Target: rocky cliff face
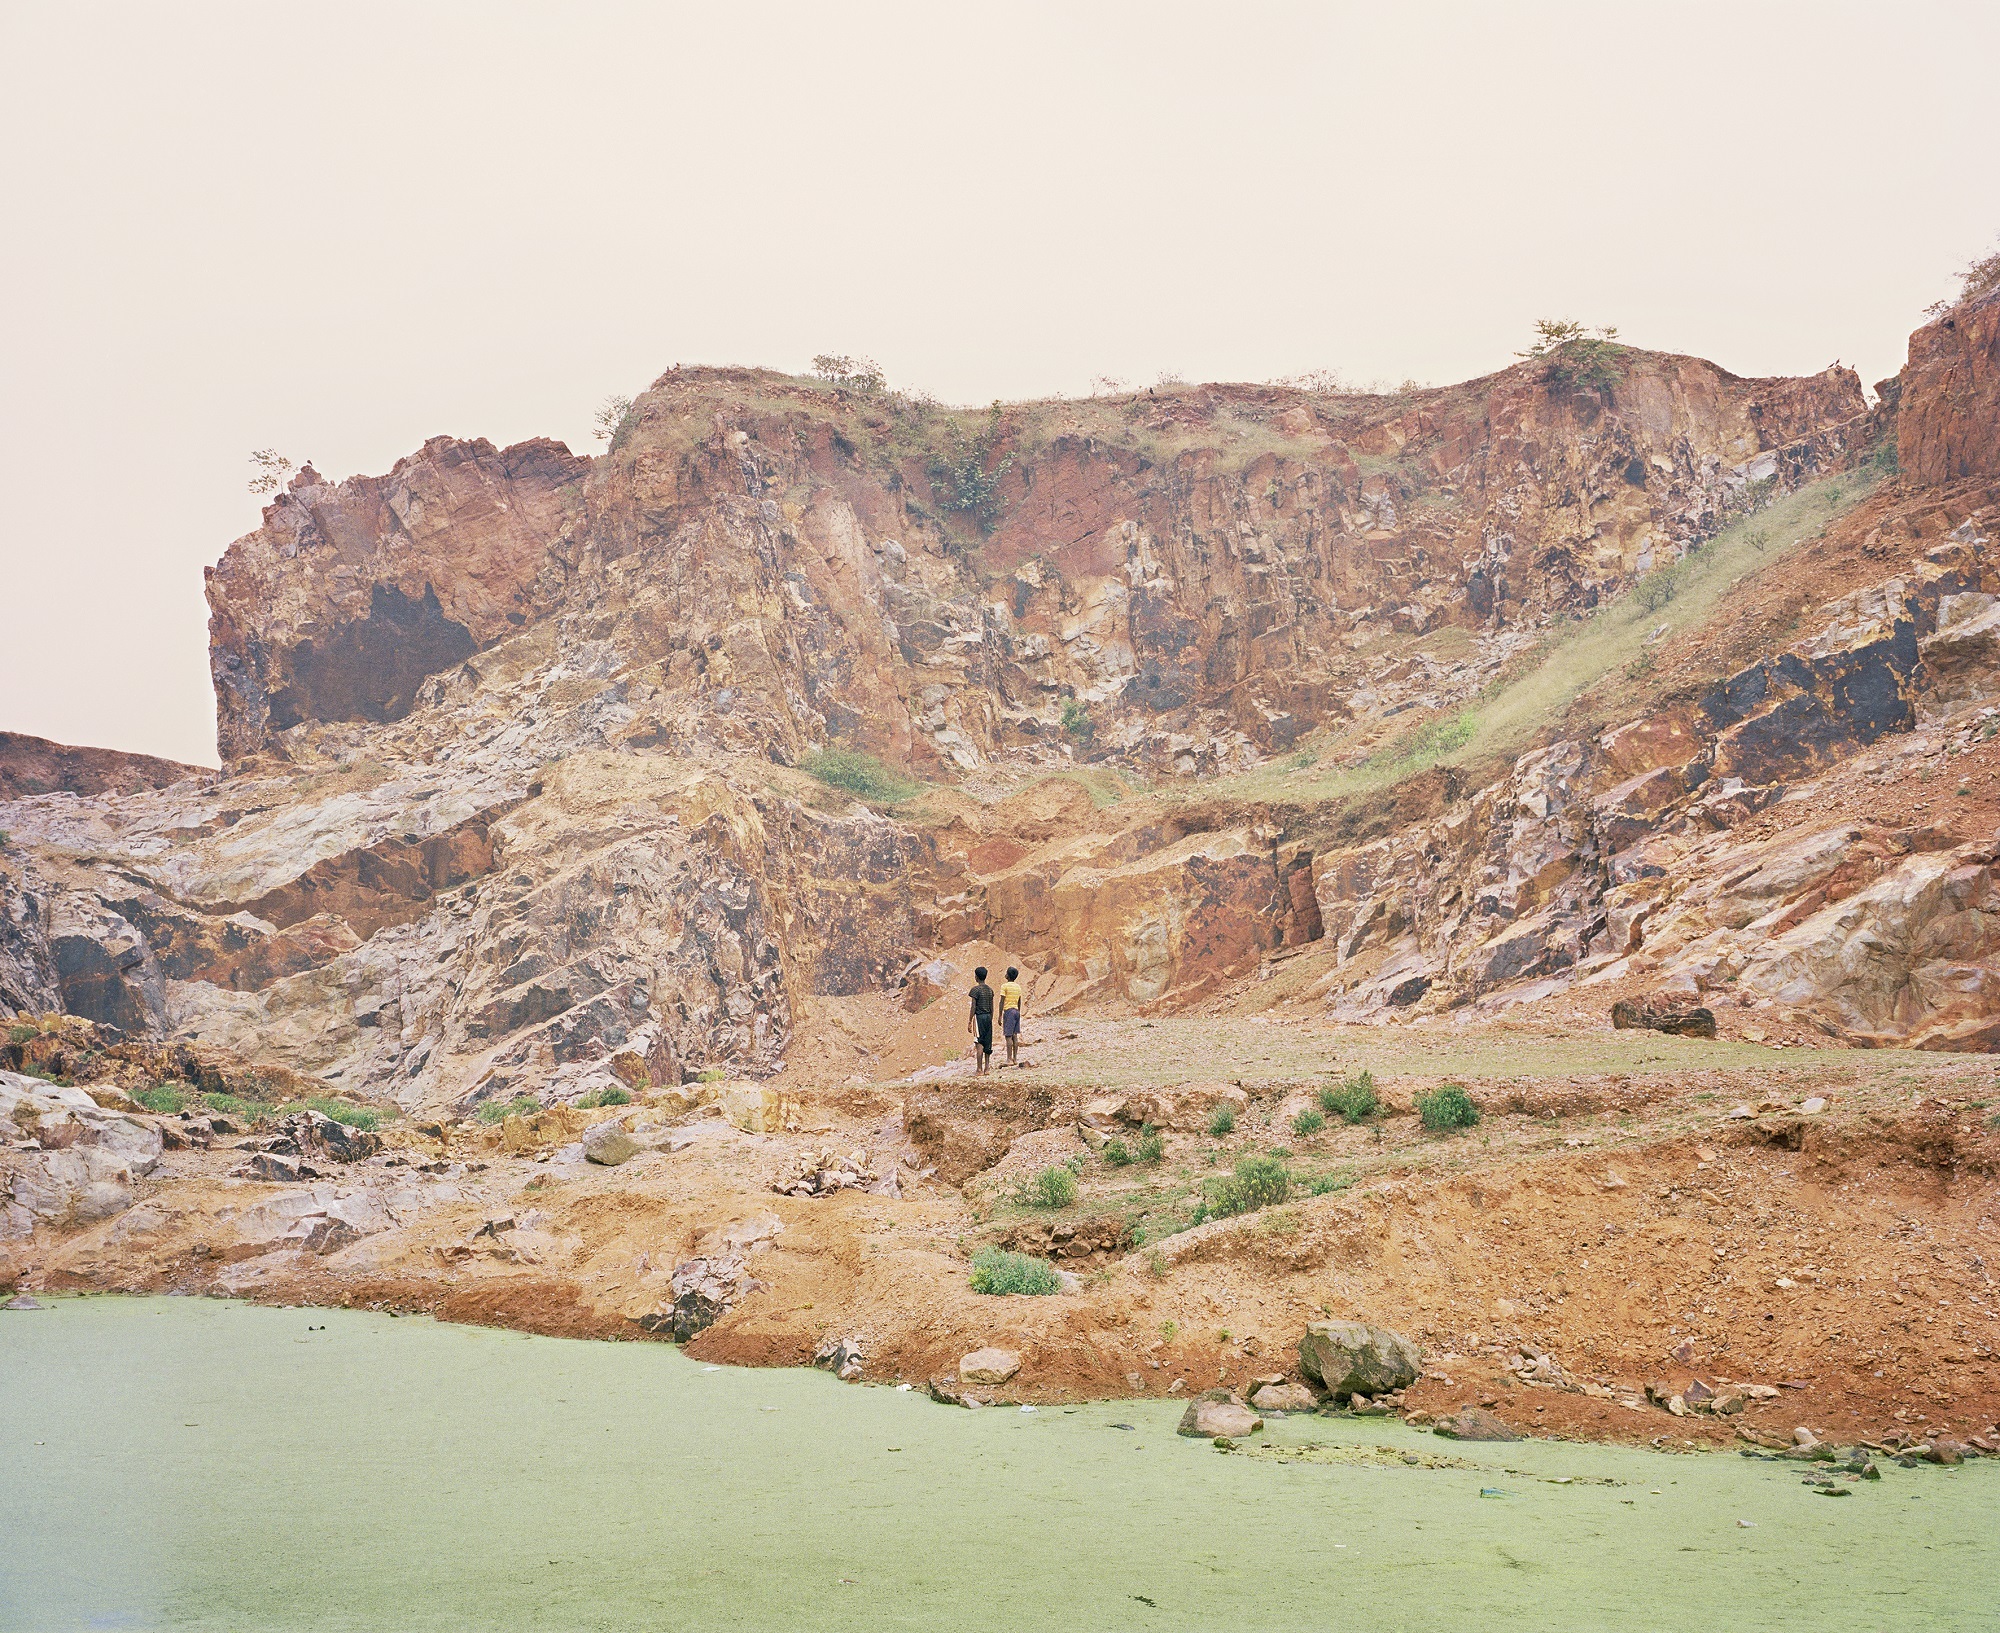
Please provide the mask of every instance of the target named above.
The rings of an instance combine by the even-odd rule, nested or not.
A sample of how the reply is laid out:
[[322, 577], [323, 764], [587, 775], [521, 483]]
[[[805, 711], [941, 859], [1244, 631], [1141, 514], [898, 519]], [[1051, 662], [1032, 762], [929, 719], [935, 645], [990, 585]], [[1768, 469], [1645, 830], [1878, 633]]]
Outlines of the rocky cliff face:
[[1926, 486], [2000, 475], [2000, 289], [1955, 306], [1911, 336], [1908, 360], [1899, 378], [1902, 405], [1898, 434], [1899, 464], [1911, 479]]
[[[1468, 385], [1383, 399], [1213, 386], [958, 416], [901, 398], [740, 371], [675, 370], [641, 399], [605, 457], [437, 438], [382, 478], [299, 478], [208, 578], [224, 777], [166, 787], [6, 801], [0, 1004], [64, 1008], [140, 1035], [189, 1035], [413, 1105], [582, 1093], [619, 1075], [776, 1071], [813, 1000], [893, 985], [918, 953], [987, 937], [1039, 962], [1069, 1002], [1187, 1003], [1302, 950], [1323, 961], [1317, 990], [1343, 1013], [1420, 1013], [1590, 978], [1703, 981], [1704, 937], [1743, 929], [1712, 839], [1928, 718], [1980, 706], [1993, 591], [1976, 494], [1880, 532], [1907, 571], [1727, 679], [1600, 740], [1553, 742], [1478, 790], [1445, 779], [1370, 845], [1311, 810], [1245, 798], [1095, 801], [1078, 782], [1031, 780], [1091, 760], [1174, 785], [1260, 764], [1336, 727], [1362, 744], [1461, 705], [1531, 658], [1551, 616], [1587, 610], [1778, 494], [1851, 463], [1880, 430], [1851, 374], [1745, 381], [1694, 359], [1625, 352], [1595, 385], [1535, 363]], [[1899, 990], [1974, 992], [1947, 1005], [1859, 1001], [1839, 1024], [1886, 1038], [1971, 1020], [1985, 951], [1922, 908]], [[945, 787], [898, 815], [847, 800], [796, 768], [824, 747], [863, 751]], [[1985, 860], [1910, 834], [1878, 838], [1883, 857], [1956, 858], [1910, 890], [1982, 925]], [[1956, 364], [1918, 365], [1914, 352], [1902, 412], [1931, 416]], [[1806, 869], [1792, 920], [1853, 901]], [[1800, 952], [1768, 981], [1798, 1010]]]

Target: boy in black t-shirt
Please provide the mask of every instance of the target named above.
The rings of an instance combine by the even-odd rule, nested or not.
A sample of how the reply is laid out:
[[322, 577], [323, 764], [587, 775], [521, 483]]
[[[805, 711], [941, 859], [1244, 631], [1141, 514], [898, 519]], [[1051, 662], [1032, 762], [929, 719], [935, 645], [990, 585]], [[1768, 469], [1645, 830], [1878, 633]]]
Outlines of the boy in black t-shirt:
[[982, 966], [975, 969], [975, 985], [969, 990], [970, 1006], [967, 1030], [976, 1035], [975, 1068], [977, 1076], [987, 1073], [993, 1047], [994, 991], [986, 984], [987, 968]]

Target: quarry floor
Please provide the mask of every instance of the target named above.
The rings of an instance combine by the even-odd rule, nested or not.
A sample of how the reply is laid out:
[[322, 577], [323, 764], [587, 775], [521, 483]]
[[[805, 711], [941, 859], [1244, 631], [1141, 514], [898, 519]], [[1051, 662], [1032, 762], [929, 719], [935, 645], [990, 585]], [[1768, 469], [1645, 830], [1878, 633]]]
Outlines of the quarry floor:
[[[796, 1130], [748, 1134], [710, 1109], [674, 1118], [641, 1101], [617, 1113], [651, 1149], [613, 1168], [555, 1149], [506, 1153], [495, 1131], [458, 1123], [442, 1143], [397, 1124], [384, 1156], [329, 1173], [313, 1195], [380, 1194], [398, 1222], [323, 1256], [275, 1239], [274, 1217], [299, 1190], [229, 1176], [240, 1151], [171, 1150], [132, 1209], [98, 1225], [3, 1246], [5, 1276], [23, 1289], [209, 1293], [274, 1303], [384, 1308], [552, 1334], [657, 1342], [638, 1322], [671, 1304], [670, 1273], [692, 1255], [739, 1251], [756, 1284], [689, 1348], [697, 1359], [749, 1365], [806, 1365], [824, 1339], [858, 1339], [867, 1381], [923, 1383], [987, 1344], [1019, 1352], [1021, 1372], [992, 1398], [1037, 1401], [1190, 1393], [1296, 1373], [1298, 1339], [1310, 1320], [1351, 1315], [1409, 1333], [1427, 1357], [1404, 1409], [1434, 1413], [1482, 1402], [1521, 1431], [1680, 1446], [1751, 1437], [1993, 1436], [2000, 1407], [1996, 1208], [2000, 1089], [1985, 1057], [1683, 1039], [1571, 1017], [1360, 1027], [1277, 1011], [1155, 1018], [1030, 1016], [1021, 1067], [970, 1077], [956, 999], [910, 1016], [890, 994], [828, 1003], [787, 1079]], [[1159, 1162], [1113, 1167], [1079, 1135], [1076, 1109], [1125, 1089], [1174, 1096], [1221, 1081], [1248, 1096], [1233, 1132], [1170, 1126]], [[1079, 1285], [1057, 1296], [978, 1296], [967, 1285], [970, 1253], [1044, 1227], [1112, 1220], [1132, 1246], [1061, 1259]], [[940, 1181], [903, 1125], [916, 1095], [1018, 1132], [998, 1160], [957, 1187]], [[1281, 1151], [1298, 1184], [1285, 1204], [1184, 1229], [1198, 1199], [1244, 1155]], [[898, 1193], [777, 1194], [801, 1152], [849, 1154]], [[1302, 1134], [1290, 1125], [1329, 1079], [1371, 1070], [1384, 1113]], [[1775, 1388], [1736, 1417], [1676, 1416], [1651, 1403], [1697, 1380]], [[1474, 1129], [1428, 1135], [1410, 1108], [1415, 1095], [1445, 1080], [1463, 1084], [1485, 1111]], [[1028, 1206], [1024, 1182], [1059, 1162], [1078, 1173], [1076, 1202], [1052, 1213]], [[1554, 1388], [1515, 1376], [1522, 1349], [1553, 1357], [1565, 1382]]]

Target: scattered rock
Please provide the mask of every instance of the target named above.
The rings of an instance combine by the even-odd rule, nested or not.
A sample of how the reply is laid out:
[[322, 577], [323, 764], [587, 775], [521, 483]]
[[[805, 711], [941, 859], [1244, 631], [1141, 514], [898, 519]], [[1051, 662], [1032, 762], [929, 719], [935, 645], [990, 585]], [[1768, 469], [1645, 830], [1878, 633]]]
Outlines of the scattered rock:
[[1663, 997], [1641, 1000], [1619, 1000], [1612, 1006], [1611, 1019], [1615, 1029], [1649, 1029], [1674, 1035], [1711, 1039], [1717, 1036], [1715, 1017], [1709, 1009]]
[[1236, 1439], [1263, 1429], [1263, 1419], [1250, 1409], [1242, 1400], [1226, 1389], [1214, 1389], [1190, 1401], [1177, 1428], [1178, 1435], [1194, 1438]]
[[763, 1285], [751, 1278], [741, 1258], [730, 1256], [691, 1258], [675, 1268], [670, 1278], [671, 1308], [640, 1319], [640, 1325], [650, 1331], [669, 1330], [675, 1342], [686, 1343], [719, 1319], [742, 1297]]
[[833, 1371], [842, 1381], [855, 1382], [860, 1380], [863, 1374], [864, 1357], [859, 1339], [852, 1337], [839, 1337], [822, 1341], [815, 1351], [813, 1365]]
[[1300, 1384], [1288, 1382], [1265, 1382], [1253, 1391], [1249, 1398], [1249, 1404], [1260, 1412], [1311, 1411], [1317, 1406], [1317, 1398], [1313, 1391]]
[[858, 1151], [847, 1154], [824, 1150], [799, 1152], [789, 1167], [773, 1182], [772, 1189], [780, 1194], [799, 1196], [825, 1196], [847, 1188], [895, 1197], [900, 1195], [900, 1184], [893, 1165], [886, 1174], [878, 1174], [870, 1164], [866, 1153]]
[[268, 1183], [295, 1184], [304, 1180], [324, 1177], [319, 1170], [313, 1168], [300, 1158], [259, 1151], [249, 1161], [229, 1171], [231, 1176]]
[[1357, 1321], [1336, 1320], [1311, 1323], [1300, 1343], [1301, 1368], [1305, 1377], [1336, 1398], [1359, 1394], [1374, 1395], [1416, 1382], [1422, 1358], [1414, 1345], [1396, 1332]]
[[964, 1356], [959, 1363], [958, 1376], [963, 1382], [985, 1385], [999, 1385], [1011, 1381], [1021, 1369], [1021, 1358], [1017, 1352], [996, 1347], [986, 1347]]
[[1492, 1413], [1478, 1406], [1465, 1406], [1455, 1416], [1438, 1419], [1433, 1432], [1452, 1438], [1470, 1441], [1514, 1441], [1522, 1438], [1503, 1421]]
[[13, 1297], [0, 1305], [0, 1309], [11, 1311], [33, 1311], [45, 1308], [39, 1302], [29, 1295], [24, 1294]]
[[583, 1155], [587, 1161], [606, 1166], [620, 1165], [637, 1155], [642, 1148], [617, 1121], [607, 1121], [588, 1129], [582, 1139]]
[[1951, 1439], [1941, 1437], [1933, 1441], [1925, 1455], [1926, 1460], [1934, 1464], [1956, 1467], [1964, 1461], [1965, 1449], [1961, 1443]]

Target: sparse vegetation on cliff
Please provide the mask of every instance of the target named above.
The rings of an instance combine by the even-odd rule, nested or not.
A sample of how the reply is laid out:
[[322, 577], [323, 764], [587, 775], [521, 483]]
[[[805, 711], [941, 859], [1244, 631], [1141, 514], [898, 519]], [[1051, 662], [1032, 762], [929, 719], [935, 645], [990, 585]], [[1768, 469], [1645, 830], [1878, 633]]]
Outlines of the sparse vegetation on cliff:
[[1000, 481], [1015, 462], [1015, 454], [997, 455], [1002, 426], [1000, 406], [995, 404], [982, 431], [971, 435], [955, 420], [944, 421], [941, 434], [944, 446], [933, 453], [928, 472], [935, 500], [944, 511], [967, 516], [983, 530], [990, 530], [998, 520]]
[[594, 434], [598, 440], [605, 442], [613, 453], [618, 451], [637, 422], [633, 398], [625, 395], [615, 394], [606, 398], [594, 415]]
[[1544, 362], [1543, 379], [1554, 388], [1578, 388], [1609, 391], [1620, 378], [1619, 362], [1627, 348], [1617, 344], [1618, 329], [1611, 326], [1590, 327], [1567, 319], [1541, 319], [1534, 324], [1537, 337], [1527, 350], [1515, 354], [1521, 359]]
[[821, 782], [870, 802], [887, 804], [896, 803], [912, 798], [920, 791], [920, 785], [863, 751], [829, 748], [809, 752], [800, 760], [800, 768]]

